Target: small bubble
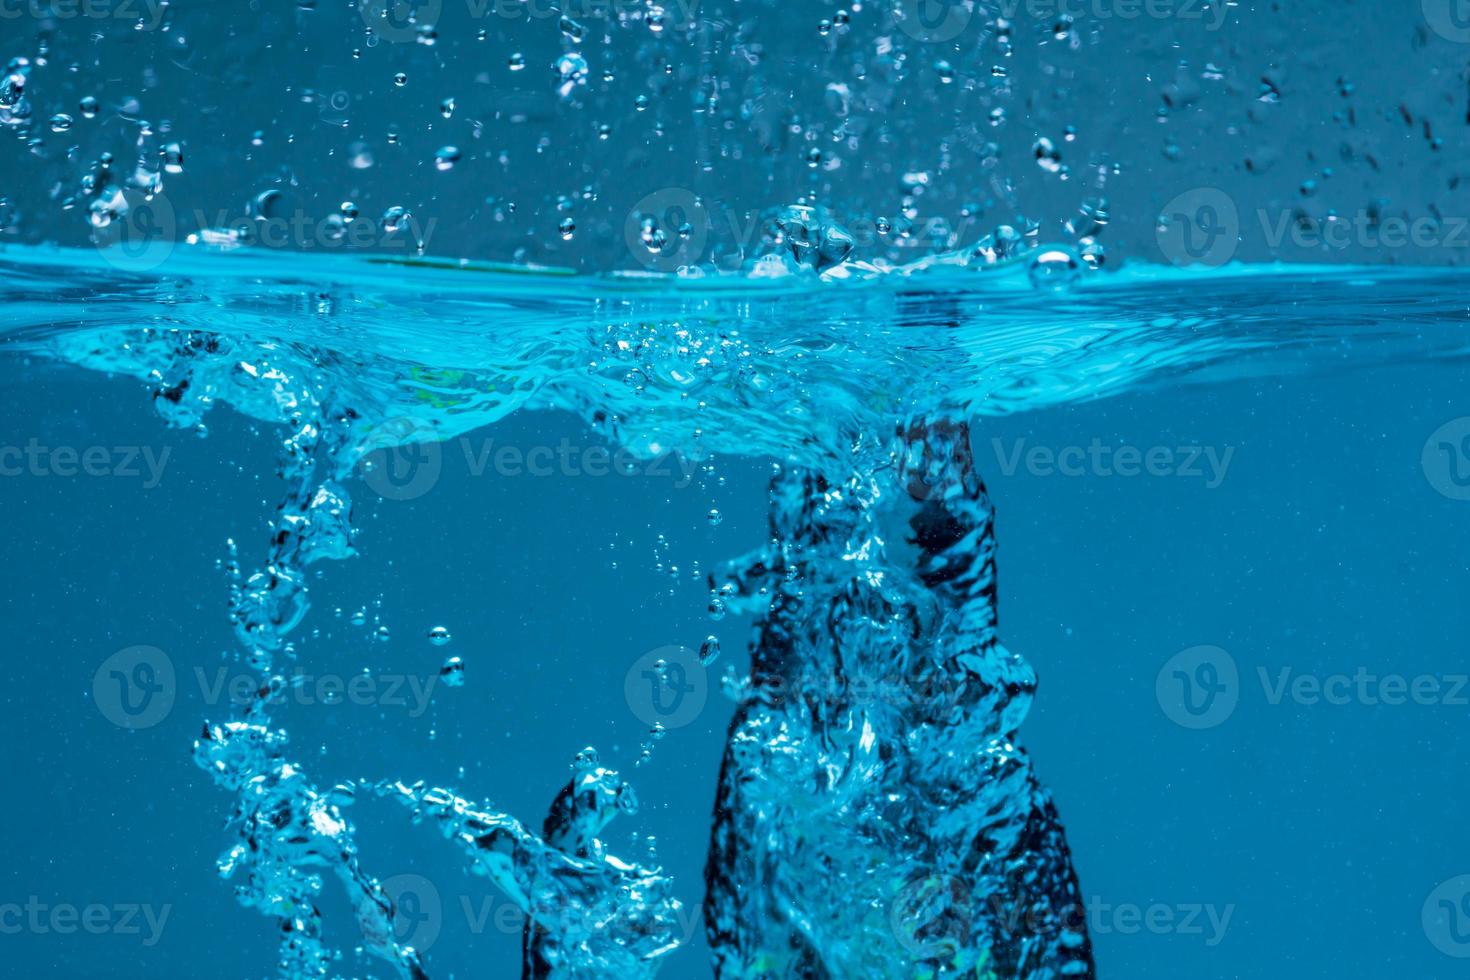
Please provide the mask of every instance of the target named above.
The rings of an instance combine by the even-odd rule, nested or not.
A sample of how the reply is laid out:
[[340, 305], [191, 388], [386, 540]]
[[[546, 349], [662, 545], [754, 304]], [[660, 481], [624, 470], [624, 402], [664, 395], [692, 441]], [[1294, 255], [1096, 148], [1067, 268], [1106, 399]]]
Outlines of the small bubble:
[[1073, 285], [1081, 277], [1085, 267], [1078, 255], [1066, 248], [1049, 248], [1036, 254], [1028, 267], [1028, 276], [1033, 286], [1039, 289], [1054, 291], [1062, 291]]
[[392, 234], [404, 228], [412, 214], [404, 207], [395, 205], [383, 213], [382, 220], [382, 225], [385, 232]]
[[99, 100], [92, 96], [88, 96], [81, 99], [79, 106], [80, 111], [84, 118], [91, 119], [95, 118], [98, 114], [100, 110]]
[[565, 240], [570, 240], [574, 237], [576, 226], [574, 220], [570, 217], [566, 217], [559, 223], [558, 228], [562, 238]]
[[426, 634], [432, 645], [441, 647], [450, 643], [452, 639], [450, 631], [445, 626], [435, 626]]
[[451, 145], [447, 145], [440, 148], [435, 155], [435, 166], [440, 172], [451, 170], [462, 157], [458, 147]]
[[70, 130], [73, 125], [73, 119], [70, 115], [64, 114], [55, 114], [50, 121], [50, 125], [53, 132], [58, 133], [64, 133]]
[[463, 661], [458, 657], [449, 657], [443, 663], [439, 675], [447, 686], [458, 688], [463, 686], [465, 681]]
[[719, 657], [721, 652], [720, 642], [717, 636], [709, 635], [700, 646], [699, 657], [702, 664], [707, 667], [712, 665]]
[[408, 78], [407, 74], [402, 72], [394, 74], [394, 82], [396, 86], [401, 87], [406, 85]]

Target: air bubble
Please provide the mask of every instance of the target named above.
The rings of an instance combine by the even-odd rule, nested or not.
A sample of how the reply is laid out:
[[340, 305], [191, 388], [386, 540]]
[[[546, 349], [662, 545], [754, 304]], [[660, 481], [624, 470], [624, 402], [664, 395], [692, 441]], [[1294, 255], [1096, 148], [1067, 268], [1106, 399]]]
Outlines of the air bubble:
[[448, 657], [440, 668], [439, 676], [447, 686], [457, 688], [463, 686], [465, 682], [464, 665], [462, 659], [458, 657]]

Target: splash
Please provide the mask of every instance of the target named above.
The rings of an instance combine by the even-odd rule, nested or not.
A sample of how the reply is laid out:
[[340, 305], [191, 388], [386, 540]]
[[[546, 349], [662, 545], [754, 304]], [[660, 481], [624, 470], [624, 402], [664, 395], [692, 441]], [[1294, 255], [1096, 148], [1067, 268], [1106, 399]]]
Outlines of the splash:
[[997, 638], [994, 515], [970, 455], [968, 428], [945, 420], [914, 420], [887, 451], [865, 455], [848, 474], [782, 469], [771, 485], [771, 545], [733, 566], [718, 589], [736, 603], [763, 606], [749, 684], [733, 722], [722, 771], [708, 869], [707, 922], [720, 976], [858, 977], [926, 976], [1093, 977], [1079, 890], [1056, 812], [1014, 739], [1036, 690], [1034, 673]]
[[402, 978], [432, 976], [432, 962], [395, 938], [398, 913], [361, 849], [349, 813], [364, 795], [401, 805], [410, 824], [428, 824], [528, 916], [522, 965], [526, 978], [653, 977], [682, 939], [682, 904], [666, 874], [612, 855], [600, 838], [610, 820], [635, 818], [633, 790], [587, 752], [538, 833], [462, 792], [385, 774], [373, 781], [316, 782], [271, 716], [311, 606], [309, 566], [353, 555], [352, 493], [375, 449], [444, 440], [532, 407], [570, 411], [633, 454], [761, 454], [779, 461], [770, 489], [770, 543], [711, 580], [711, 607], [759, 616], [720, 779], [707, 873], [706, 927], [718, 977], [1091, 977], [1095, 971], [1061, 820], [1017, 741], [1037, 680], [998, 635], [995, 516], [968, 444], [982, 418], [1189, 380], [1260, 376], [1388, 360], [1463, 358], [1468, 352], [1455, 270], [1235, 269], [1205, 277], [1143, 268], [1053, 289], [1075, 270], [997, 263], [991, 273], [936, 264], [892, 274], [845, 276], [845, 244], [798, 213], [789, 231], [799, 273], [764, 279], [589, 279], [424, 265], [388, 278], [371, 262], [282, 263], [254, 258], [191, 260], [150, 275], [121, 272], [82, 255], [20, 250], [4, 254], [5, 347], [145, 380], [166, 423], [191, 428], [219, 403], [278, 427], [281, 500], [249, 571], [231, 545], [228, 609], [240, 649], [258, 678], [257, 695], [234, 716], [207, 722], [194, 759], [233, 800], [230, 843], [219, 865], [243, 905], [278, 922], [280, 978], [333, 977], [343, 954], [326, 943], [320, 897], [333, 879], [359, 911], [368, 952]]

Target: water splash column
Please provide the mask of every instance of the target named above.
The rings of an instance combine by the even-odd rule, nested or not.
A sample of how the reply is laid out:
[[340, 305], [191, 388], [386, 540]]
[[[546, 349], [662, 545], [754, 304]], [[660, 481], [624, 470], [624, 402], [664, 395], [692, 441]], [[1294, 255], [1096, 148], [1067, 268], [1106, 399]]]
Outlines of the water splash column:
[[751, 679], [733, 720], [720, 780], [707, 876], [706, 926], [720, 977], [889, 978], [902, 975], [1011, 978], [1090, 977], [1094, 975], [1080, 892], [1056, 811], [1015, 739], [1035, 691], [1034, 673], [997, 636], [994, 512], [970, 453], [968, 428], [958, 421], [921, 419], [903, 423], [891, 443], [822, 472], [784, 467], [771, 483], [770, 546], [732, 565], [719, 586], [732, 602], [763, 609], [753, 642]]

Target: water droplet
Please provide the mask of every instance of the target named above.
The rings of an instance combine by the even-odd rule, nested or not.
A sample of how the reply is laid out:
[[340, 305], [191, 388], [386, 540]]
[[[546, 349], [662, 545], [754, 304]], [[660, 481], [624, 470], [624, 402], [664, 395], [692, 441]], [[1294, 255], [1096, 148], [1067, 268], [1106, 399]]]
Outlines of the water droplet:
[[561, 82], [559, 89], [560, 95], [567, 96], [576, 86], [585, 84], [588, 68], [587, 60], [579, 53], [575, 52], [569, 52], [559, 57], [556, 61], [554, 66]]
[[382, 224], [384, 231], [390, 234], [396, 233], [405, 226], [411, 217], [411, 213], [404, 207], [396, 205], [386, 210], [382, 217]]
[[1078, 255], [1069, 249], [1061, 248], [1047, 248], [1036, 253], [1028, 268], [1028, 276], [1033, 286], [1039, 289], [1051, 291], [1062, 291], [1073, 285], [1080, 278], [1085, 268]]
[[441, 668], [439, 676], [447, 686], [457, 688], [464, 686], [465, 678], [463, 661], [458, 657], [449, 657], [444, 662]]
[[1039, 166], [1051, 173], [1057, 173], [1061, 168], [1061, 156], [1055, 145], [1049, 138], [1041, 137], [1033, 145], [1033, 153]]

